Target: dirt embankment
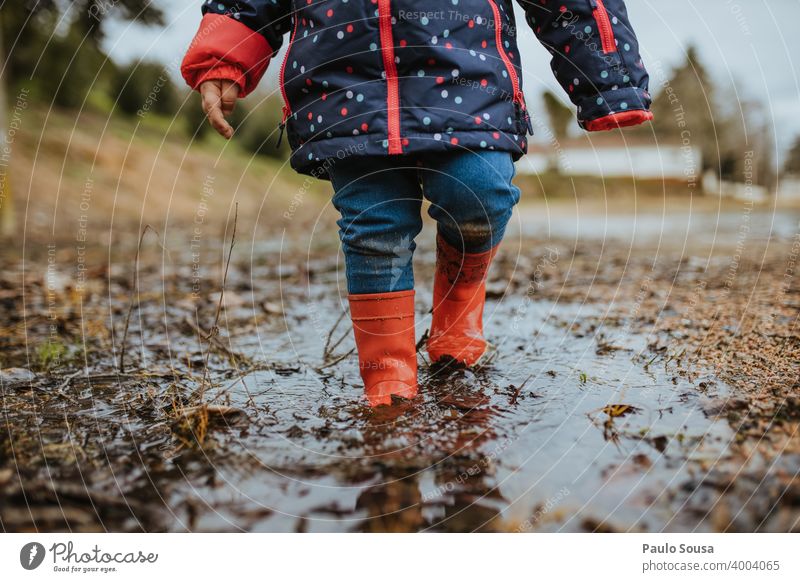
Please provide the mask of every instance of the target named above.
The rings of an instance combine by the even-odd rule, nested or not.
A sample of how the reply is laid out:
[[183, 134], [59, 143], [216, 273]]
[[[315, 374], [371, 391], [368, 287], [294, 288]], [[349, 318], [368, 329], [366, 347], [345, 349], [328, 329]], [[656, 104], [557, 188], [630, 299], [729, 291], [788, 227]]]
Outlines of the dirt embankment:
[[145, 223], [168, 235], [173, 230], [191, 234], [198, 224], [216, 237], [233, 215], [235, 202], [239, 204], [241, 230], [251, 231], [256, 228], [304, 230], [315, 220], [329, 198], [329, 184], [299, 176], [284, 162], [250, 154], [239, 147], [235, 139], [229, 143], [213, 135], [201, 141], [192, 141], [180, 124], [156, 117], [140, 119], [108, 118], [88, 111], [77, 117], [71, 112], [32, 108], [26, 111], [11, 153], [10, 179], [18, 232], [24, 232], [27, 240], [71, 242], [79, 235], [79, 229], [94, 244], [107, 244], [117, 236], [135, 238]]

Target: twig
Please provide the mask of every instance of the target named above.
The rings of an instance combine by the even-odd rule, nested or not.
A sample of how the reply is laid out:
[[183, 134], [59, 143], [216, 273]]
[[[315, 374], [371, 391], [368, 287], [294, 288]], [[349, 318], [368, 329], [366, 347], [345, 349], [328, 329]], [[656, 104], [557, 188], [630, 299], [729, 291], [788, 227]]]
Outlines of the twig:
[[241, 381], [243, 382], [243, 376], [236, 377], [237, 378], [221, 391], [217, 393], [214, 397], [209, 400], [207, 404], [211, 405], [212, 404], [222, 397], [227, 395], [231, 388], [232, 388]]
[[130, 321], [134, 306], [134, 300], [137, 294], [139, 279], [138, 274], [140, 253], [144, 237], [148, 230], [152, 230], [158, 237], [158, 233], [147, 223], [141, 231], [134, 260], [134, 269], [131, 293], [128, 311], [126, 316], [123, 336], [121, 345], [119, 371], [124, 374], [124, 360], [126, 352], [126, 347]]
[[517, 388], [510, 401], [510, 405], [515, 405], [520, 394], [522, 390], [527, 383], [532, 377], [533, 373], [525, 379], [521, 385]]
[[62, 396], [74, 404], [79, 404], [76, 400], [69, 395], [64, 392], [64, 389], [69, 386], [73, 379], [83, 374], [84, 370], [80, 370], [66, 377], [62, 384], [57, 389], [58, 394]]
[[[332, 349], [335, 349], [336, 345], [330, 348], [330, 344], [333, 334], [338, 327], [342, 320], [346, 314], [346, 311], [342, 311], [342, 312], [329, 332], [327, 336], [323, 351], [323, 361], [327, 360], [330, 354]], [[337, 344], [341, 342], [341, 338]]]
[[218, 350], [226, 355], [230, 359], [232, 364], [235, 364], [237, 360], [247, 361], [249, 359], [226, 346], [224, 342], [220, 340], [219, 336], [204, 331], [199, 325], [200, 324], [194, 322], [189, 315], [186, 315], [183, 322], [194, 331], [198, 335], [200, 339], [206, 341], [214, 346]]
[[418, 342], [416, 344], [415, 349], [416, 353], [419, 353], [422, 348], [426, 343], [429, 338], [429, 329], [426, 328]]
[[233, 415], [241, 415], [246, 417], [246, 413], [241, 409], [229, 406], [219, 405], [204, 404], [202, 405], [190, 406], [181, 409], [180, 417], [189, 417], [198, 412], [203, 412], [212, 415], [224, 416]]
[[332, 352], [342, 343], [344, 339], [350, 336], [353, 329], [351, 325], [330, 347], [330, 352], [328, 356], [332, 355]]
[[218, 302], [213, 325], [210, 333], [214, 334], [218, 333], [218, 324], [226, 288], [227, 278], [232, 256], [232, 252], [235, 245], [236, 236], [238, 221], [238, 201], [235, 205], [235, 211], [232, 235], [225, 267], [220, 295]]
[[[238, 201], [235, 206], [235, 210], [232, 234], [229, 250], [225, 266], [220, 294], [212, 327], [208, 335], [205, 339], [211, 343], [211, 340], [217, 336], [219, 332], [219, 320], [222, 309], [228, 274], [232, 256], [233, 249], [235, 245], [238, 222]], [[204, 380], [201, 384], [200, 401], [204, 401], [206, 381], [210, 384], [210, 380], [208, 364], [210, 355], [210, 349], [206, 354], [204, 365]], [[248, 396], [249, 402], [255, 406], [252, 396], [243, 378], [242, 383]], [[215, 345], [220, 345], [216, 341]], [[236, 365], [235, 360], [232, 364]]]
[[352, 354], [355, 350], [355, 348], [351, 348], [349, 351], [330, 362], [326, 363], [315, 369], [319, 371], [333, 366], [337, 364]]
[[644, 370], [648, 370], [650, 365], [659, 357], [659, 354], [655, 354], [644, 366]]

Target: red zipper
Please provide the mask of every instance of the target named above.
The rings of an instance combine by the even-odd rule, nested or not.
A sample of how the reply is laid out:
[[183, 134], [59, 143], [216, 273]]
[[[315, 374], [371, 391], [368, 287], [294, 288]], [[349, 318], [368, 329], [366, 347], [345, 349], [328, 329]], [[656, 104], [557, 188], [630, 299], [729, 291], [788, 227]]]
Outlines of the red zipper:
[[527, 127], [530, 133], [533, 134], [531, 123], [526, 107], [524, 96], [520, 88], [519, 79], [515, 69], [503, 46], [501, 18], [500, 12], [495, 0], [488, 0], [493, 12], [495, 31], [495, 41], [497, 49], [509, 75], [512, 85], [514, 103], [520, 108], [524, 116]]
[[280, 125], [281, 135], [285, 126], [287, 118], [291, 115], [291, 109], [284, 85], [285, 71], [292, 45], [294, 41], [298, 26], [299, 14], [294, 14], [294, 25], [287, 49], [280, 67], [279, 76], [279, 85], [284, 104], [282, 108], [283, 117]]
[[603, 0], [590, 0], [593, 16], [597, 24], [604, 54], [617, 52], [617, 48], [614, 34], [608, 12], [604, 4]]
[[493, 11], [495, 30], [495, 40], [497, 48], [501, 58], [504, 63], [509, 74], [513, 89], [513, 97], [516, 102], [521, 99], [521, 93], [519, 87], [519, 81], [515, 69], [503, 47], [500, 14], [498, 7], [494, 0], [488, 0]]
[[403, 152], [403, 148], [400, 133], [399, 87], [395, 62], [394, 46], [391, 21], [390, 0], [378, 0], [379, 24], [380, 40], [387, 85], [388, 140], [388, 154], [398, 154]]

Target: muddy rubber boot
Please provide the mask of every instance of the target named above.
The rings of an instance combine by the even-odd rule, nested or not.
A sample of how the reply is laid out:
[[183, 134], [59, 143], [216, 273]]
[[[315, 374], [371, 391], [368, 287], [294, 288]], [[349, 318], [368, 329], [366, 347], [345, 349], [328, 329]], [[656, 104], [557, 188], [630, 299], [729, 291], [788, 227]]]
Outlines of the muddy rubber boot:
[[417, 363], [414, 318], [414, 290], [387, 293], [349, 295], [349, 301], [361, 376], [365, 385], [365, 394], [371, 406], [391, 405], [393, 395], [411, 399], [417, 394]]
[[483, 253], [469, 254], [463, 253], [449, 245], [439, 236], [437, 240], [437, 258], [433, 297], [433, 311], [431, 327], [428, 343], [428, 352], [432, 362], [445, 361], [449, 358], [467, 366], [473, 366], [485, 352], [487, 344], [483, 334], [483, 315], [485, 300], [485, 282], [489, 266], [497, 251], [497, 246]]

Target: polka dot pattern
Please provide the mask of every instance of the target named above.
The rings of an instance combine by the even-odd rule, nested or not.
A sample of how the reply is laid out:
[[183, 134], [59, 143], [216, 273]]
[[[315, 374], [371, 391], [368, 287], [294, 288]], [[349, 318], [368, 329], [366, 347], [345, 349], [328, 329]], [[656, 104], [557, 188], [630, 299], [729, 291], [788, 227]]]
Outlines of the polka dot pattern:
[[526, 18], [534, 27], [534, 31], [549, 49], [553, 57], [552, 68], [557, 79], [578, 110], [579, 123], [583, 125], [588, 121], [630, 109], [649, 109], [651, 100], [648, 90], [649, 78], [638, 54], [638, 43], [627, 17], [627, 12], [623, 0], [598, 0], [582, 3], [562, 3], [556, 11], [549, 6], [555, 2], [541, 0], [525, 4]]
[[[328, 157], [334, 157], [344, 150], [368, 154], [387, 153], [391, 119], [399, 129], [398, 139], [404, 152], [466, 148], [496, 149], [522, 155], [527, 144], [528, 118], [522, 90], [522, 65], [516, 42], [517, 27], [510, 0], [444, 0], [447, 9], [413, 0], [390, 0], [391, 14], [382, 14], [388, 4], [374, 0], [217, 0], [203, 3], [203, 11], [224, 14], [260, 32], [276, 53], [290, 32], [290, 46], [282, 64], [282, 91], [288, 106], [286, 134], [293, 150], [292, 165], [299, 171], [310, 174]], [[553, 56], [552, 66], [555, 76], [578, 108], [580, 122], [618, 111], [648, 108], [647, 78], [622, 0], [604, 0], [609, 29], [602, 27], [589, 1], [559, 4], [553, 0], [524, 3], [528, 23]], [[604, 55], [599, 37], [601, 29], [614, 35], [614, 50]], [[392, 105], [388, 89], [396, 83], [398, 103]], [[389, 21], [390, 33], [382, 32], [381, 23]]]

